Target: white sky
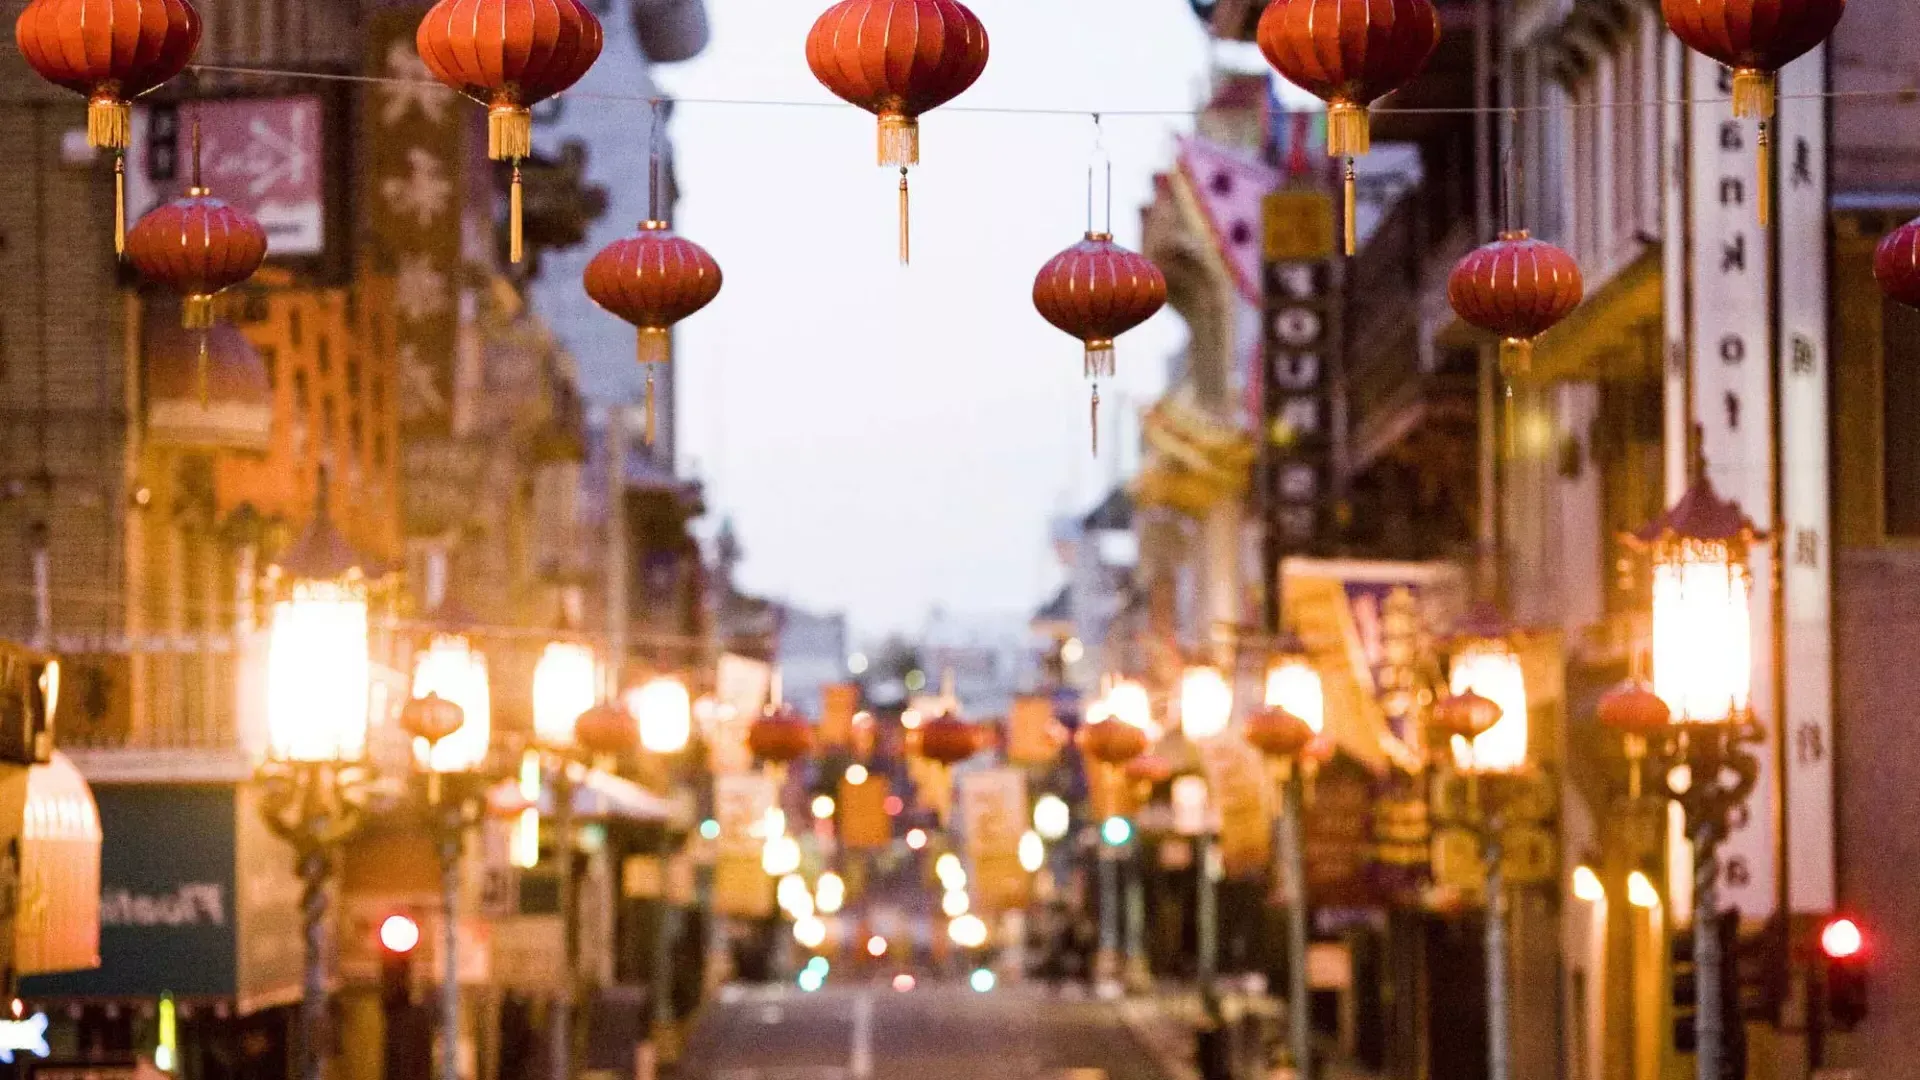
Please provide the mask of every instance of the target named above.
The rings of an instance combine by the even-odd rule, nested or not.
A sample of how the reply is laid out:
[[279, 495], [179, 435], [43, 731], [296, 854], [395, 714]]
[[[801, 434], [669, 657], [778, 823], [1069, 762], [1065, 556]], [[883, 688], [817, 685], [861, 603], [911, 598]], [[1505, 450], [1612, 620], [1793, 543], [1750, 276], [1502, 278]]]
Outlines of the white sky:
[[[1083, 232], [1091, 118], [934, 113], [923, 122], [922, 165], [913, 175], [914, 266], [895, 264], [895, 174], [874, 165], [874, 121], [858, 110], [700, 105], [698, 98], [833, 101], [805, 66], [803, 39], [828, 0], [709, 0], [714, 42], [699, 60], [655, 72], [680, 105], [672, 128], [683, 195], [675, 226], [716, 254], [727, 278], [720, 298], [681, 330], [681, 468], [705, 480], [713, 519], [731, 515], [746, 547], [745, 586], [822, 610], [847, 610], [861, 635], [918, 626], [931, 605], [966, 612], [1025, 613], [1059, 580], [1046, 539], [1051, 516], [1089, 504], [1116, 473], [1115, 438], [1103, 438], [1103, 461], [1090, 460], [1079, 346], [1034, 313], [1028, 292], [1040, 264]], [[1203, 95], [1208, 42], [1184, 0], [970, 0], [989, 30], [993, 53], [984, 77], [957, 104], [1082, 109], [1191, 109]], [[1115, 164], [1114, 221], [1118, 240], [1135, 248], [1152, 173], [1170, 162], [1175, 118], [1108, 118], [1105, 142]], [[1114, 435], [1120, 407], [1135, 411], [1156, 393], [1185, 332], [1169, 312], [1121, 341], [1119, 387], [1104, 388], [1104, 435]], [[580, 357], [590, 388], [633, 387], [630, 351], [597, 349]], [[634, 140], [645, 141], [644, 109], [634, 109]]]

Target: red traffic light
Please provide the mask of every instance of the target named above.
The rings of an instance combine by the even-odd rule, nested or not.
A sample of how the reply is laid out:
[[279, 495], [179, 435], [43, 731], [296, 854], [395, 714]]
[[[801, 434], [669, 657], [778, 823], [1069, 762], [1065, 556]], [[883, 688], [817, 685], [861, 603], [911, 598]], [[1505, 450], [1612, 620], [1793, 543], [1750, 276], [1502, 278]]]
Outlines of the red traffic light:
[[388, 917], [383, 921], [379, 929], [380, 944], [390, 953], [400, 955], [411, 953], [421, 940], [421, 931], [415, 920], [405, 915], [396, 914]]
[[1864, 948], [1864, 937], [1859, 927], [1852, 919], [1838, 918], [1826, 924], [1820, 934], [1820, 947], [1827, 958], [1835, 960], [1847, 960], [1858, 956]]

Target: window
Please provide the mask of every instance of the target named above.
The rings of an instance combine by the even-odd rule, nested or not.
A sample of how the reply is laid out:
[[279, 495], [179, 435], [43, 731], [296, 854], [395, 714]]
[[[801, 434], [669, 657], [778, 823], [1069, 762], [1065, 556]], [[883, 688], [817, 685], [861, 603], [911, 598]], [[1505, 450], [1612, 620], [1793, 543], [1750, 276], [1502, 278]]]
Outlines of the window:
[[1883, 301], [1882, 404], [1883, 485], [1885, 532], [1889, 538], [1920, 539], [1920, 426], [1912, 423], [1911, 418], [1920, 407], [1920, 313], [1892, 301]]
[[288, 335], [290, 344], [296, 348], [301, 347], [303, 339], [302, 312], [298, 304], [289, 305], [288, 316]]
[[329, 336], [323, 333], [318, 336], [316, 346], [316, 365], [318, 373], [324, 377], [331, 375], [331, 344]]
[[270, 346], [260, 348], [259, 353], [271, 387], [277, 387], [279, 383], [278, 376], [277, 349]]
[[346, 382], [346, 389], [349, 396], [357, 400], [360, 394], [361, 382], [361, 372], [360, 365], [357, 359], [349, 359], [346, 364], [345, 372]]

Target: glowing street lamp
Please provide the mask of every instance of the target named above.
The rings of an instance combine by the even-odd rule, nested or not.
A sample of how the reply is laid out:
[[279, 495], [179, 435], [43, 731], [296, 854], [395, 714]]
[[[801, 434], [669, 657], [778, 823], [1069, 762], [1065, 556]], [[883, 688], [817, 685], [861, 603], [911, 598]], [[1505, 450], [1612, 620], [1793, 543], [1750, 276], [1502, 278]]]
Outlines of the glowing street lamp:
[[546, 645], [535, 668], [532, 687], [535, 736], [542, 745], [552, 749], [568, 749], [574, 746], [576, 720], [599, 701], [601, 675], [594, 651], [587, 644], [556, 642]]
[[1514, 773], [1524, 768], [1527, 762], [1529, 715], [1527, 693], [1521, 660], [1510, 642], [1512, 631], [1490, 605], [1477, 605], [1458, 628], [1451, 655], [1449, 688], [1454, 695], [1474, 694], [1499, 706], [1499, 718], [1471, 740], [1455, 735], [1453, 749], [1457, 763], [1462, 770], [1480, 773]]
[[1325, 691], [1319, 672], [1304, 653], [1290, 649], [1278, 656], [1268, 669], [1265, 682], [1264, 703], [1268, 707], [1282, 709], [1301, 720], [1317, 736], [1325, 732]]
[[320, 474], [314, 518], [306, 530], [269, 572], [279, 594], [271, 609], [267, 663], [267, 759], [259, 771], [263, 790], [262, 812], [269, 827], [292, 847], [309, 902], [303, 906], [306, 951], [301, 1011], [300, 1080], [322, 1080], [330, 1010], [327, 942], [329, 885], [336, 848], [359, 824], [360, 804], [354, 793], [363, 778], [353, 765], [365, 755], [369, 715], [370, 647], [367, 564], [330, 522], [326, 497], [328, 480]]
[[1186, 669], [1182, 676], [1179, 692], [1182, 730], [1187, 737], [1197, 741], [1213, 738], [1225, 732], [1231, 719], [1233, 704], [1232, 689], [1220, 671], [1212, 666], [1196, 666]]
[[486, 658], [463, 634], [446, 633], [434, 635], [427, 648], [416, 657], [412, 691], [416, 700], [433, 696], [459, 707], [463, 720], [458, 728], [436, 740], [420, 737], [415, 738], [415, 756], [430, 771], [443, 774], [477, 772], [485, 761], [491, 745], [490, 683]]

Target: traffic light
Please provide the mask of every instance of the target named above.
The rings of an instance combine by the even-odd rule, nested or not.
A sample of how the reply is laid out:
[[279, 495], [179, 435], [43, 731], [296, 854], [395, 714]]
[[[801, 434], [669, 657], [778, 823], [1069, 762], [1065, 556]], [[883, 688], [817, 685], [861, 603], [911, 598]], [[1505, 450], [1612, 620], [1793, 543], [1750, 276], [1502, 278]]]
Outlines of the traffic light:
[[1781, 1026], [1789, 985], [1790, 930], [1784, 915], [1775, 914], [1758, 933], [1741, 936], [1736, 943], [1735, 968], [1737, 979], [1734, 985], [1739, 1015], [1747, 1021]]
[[1694, 1053], [1697, 1049], [1698, 978], [1694, 957], [1694, 938], [1690, 927], [1676, 927], [1670, 942], [1671, 1001], [1673, 1024], [1673, 1045], [1675, 1050], [1682, 1053]]
[[1867, 986], [1865, 966], [1867, 949], [1864, 935], [1855, 920], [1843, 917], [1829, 920], [1822, 929], [1819, 940], [1821, 957], [1825, 971], [1824, 988], [1829, 1022], [1832, 1030], [1842, 1032], [1853, 1031], [1864, 1019], [1868, 1011]]
[[381, 998], [383, 1005], [390, 1010], [404, 1008], [412, 1004], [412, 964], [414, 952], [421, 939], [420, 929], [415, 919], [403, 914], [395, 914], [387, 917], [380, 925], [379, 936], [381, 959]]

